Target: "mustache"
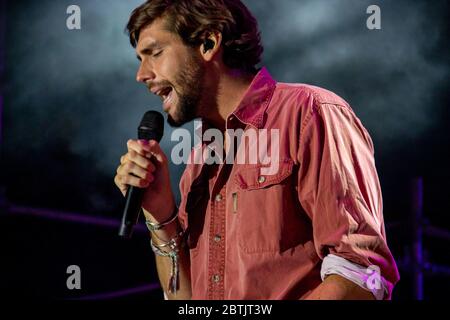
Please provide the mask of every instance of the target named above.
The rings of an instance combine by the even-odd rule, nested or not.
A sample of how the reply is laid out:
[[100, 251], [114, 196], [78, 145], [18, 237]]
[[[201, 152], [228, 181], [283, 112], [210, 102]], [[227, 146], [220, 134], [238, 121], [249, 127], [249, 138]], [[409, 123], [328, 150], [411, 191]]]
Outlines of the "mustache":
[[158, 82], [154, 82], [146, 84], [147, 87], [150, 92], [152, 88], [157, 87], [170, 87], [175, 88], [173, 84], [168, 81], [162, 81]]

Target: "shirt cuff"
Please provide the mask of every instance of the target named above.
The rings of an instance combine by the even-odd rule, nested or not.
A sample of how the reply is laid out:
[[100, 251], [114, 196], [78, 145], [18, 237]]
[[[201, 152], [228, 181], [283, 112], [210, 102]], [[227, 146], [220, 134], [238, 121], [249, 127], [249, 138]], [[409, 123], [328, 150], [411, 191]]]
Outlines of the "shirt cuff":
[[366, 290], [371, 291], [377, 300], [383, 300], [384, 296], [388, 293], [387, 289], [386, 280], [381, 276], [380, 269], [378, 266], [373, 265], [366, 268], [341, 257], [329, 253], [323, 260], [321, 268], [321, 274], [322, 282], [329, 274], [337, 274], [349, 280]]

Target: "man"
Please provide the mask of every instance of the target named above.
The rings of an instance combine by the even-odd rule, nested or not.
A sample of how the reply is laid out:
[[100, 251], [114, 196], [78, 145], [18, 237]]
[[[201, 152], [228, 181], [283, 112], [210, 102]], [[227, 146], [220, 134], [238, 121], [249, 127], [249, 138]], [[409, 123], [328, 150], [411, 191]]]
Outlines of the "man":
[[[393, 287], [399, 279], [397, 268], [386, 242], [382, 209], [381, 192], [374, 162], [372, 140], [348, 104], [338, 96], [323, 89], [307, 85], [276, 83], [265, 69], [256, 68], [263, 50], [256, 21], [240, 0], [150, 0], [133, 11], [127, 29], [140, 61], [137, 80], [145, 84], [151, 92], [161, 97], [170, 124], [176, 127], [200, 117], [206, 129], [254, 131], [270, 130], [279, 133], [266, 139], [268, 153], [262, 155], [275, 163], [276, 172], [267, 173], [267, 163], [188, 163], [180, 182], [181, 202], [178, 208], [171, 190], [167, 157], [156, 141], [128, 141], [128, 152], [122, 158], [114, 181], [124, 195], [129, 185], [146, 188], [142, 206], [151, 234], [152, 249], [155, 253], [158, 272], [166, 297], [174, 299], [390, 299]], [[234, 140], [225, 133], [225, 154], [229, 157]], [[237, 153], [251, 153], [251, 143], [240, 142]], [[204, 141], [193, 152], [208, 150], [208, 143]]]

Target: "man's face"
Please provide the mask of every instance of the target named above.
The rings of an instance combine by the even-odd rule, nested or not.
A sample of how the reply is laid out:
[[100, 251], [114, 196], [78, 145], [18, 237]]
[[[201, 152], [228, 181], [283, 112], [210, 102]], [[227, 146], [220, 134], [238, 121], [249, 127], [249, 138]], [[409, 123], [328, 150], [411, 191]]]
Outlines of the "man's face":
[[157, 19], [150, 25], [141, 30], [136, 48], [137, 58], [141, 61], [137, 76], [137, 81], [145, 83], [151, 92], [157, 95], [162, 99], [164, 111], [168, 114], [168, 121], [171, 126], [178, 127], [200, 116], [199, 112], [204, 79], [205, 69], [202, 61], [196, 50], [185, 45], [179, 37], [165, 29], [163, 19]]

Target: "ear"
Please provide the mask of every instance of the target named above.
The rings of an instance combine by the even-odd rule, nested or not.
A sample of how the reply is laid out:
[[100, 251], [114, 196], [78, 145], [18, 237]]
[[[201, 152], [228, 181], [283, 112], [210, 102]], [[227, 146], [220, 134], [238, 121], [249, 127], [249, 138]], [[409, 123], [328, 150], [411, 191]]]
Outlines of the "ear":
[[200, 53], [204, 60], [207, 61], [211, 61], [215, 56], [218, 52], [221, 46], [222, 38], [222, 34], [219, 32], [209, 32], [205, 34], [205, 35], [203, 43], [200, 46]]

